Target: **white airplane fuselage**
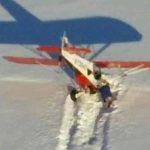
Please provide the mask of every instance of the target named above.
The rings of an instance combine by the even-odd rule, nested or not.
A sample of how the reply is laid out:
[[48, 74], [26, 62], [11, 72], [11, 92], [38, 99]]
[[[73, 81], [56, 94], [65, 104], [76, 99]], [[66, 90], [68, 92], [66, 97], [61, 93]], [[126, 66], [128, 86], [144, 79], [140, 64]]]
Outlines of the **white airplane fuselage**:
[[62, 56], [68, 63], [72, 65], [72, 67], [73, 67], [85, 77], [86, 77], [89, 82], [95, 87], [97, 87], [98, 83], [99, 83], [98, 80], [95, 79], [94, 74], [94, 63], [87, 60], [83, 58], [78, 55], [73, 53], [73, 54], [69, 52], [66, 50], [64, 49], [66, 48], [62, 48], [61, 52]]

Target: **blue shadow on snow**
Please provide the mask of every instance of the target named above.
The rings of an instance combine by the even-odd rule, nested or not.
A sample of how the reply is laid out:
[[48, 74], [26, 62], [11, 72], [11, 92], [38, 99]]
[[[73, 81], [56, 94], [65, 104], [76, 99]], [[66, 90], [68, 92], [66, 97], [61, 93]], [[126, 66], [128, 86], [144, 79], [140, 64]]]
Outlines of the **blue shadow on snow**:
[[7, 43], [24, 44], [28, 44], [51, 45], [60, 45], [60, 38], [65, 30], [68, 36], [71, 40], [72, 43], [77, 44], [88, 44], [105, 43], [103, 44], [112, 43], [128, 42], [137, 41], [141, 41], [142, 36], [135, 28], [128, 24], [120, 20], [114, 18], [106, 17], [98, 16], [100, 17], [79, 18], [62, 20], [52, 21], [43, 21], [39, 20], [39, 19], [13, 0], [1, 0], [0, 3], [3, 7], [5, 9], [14, 17], [16, 21], [0, 21], [0, 43]]

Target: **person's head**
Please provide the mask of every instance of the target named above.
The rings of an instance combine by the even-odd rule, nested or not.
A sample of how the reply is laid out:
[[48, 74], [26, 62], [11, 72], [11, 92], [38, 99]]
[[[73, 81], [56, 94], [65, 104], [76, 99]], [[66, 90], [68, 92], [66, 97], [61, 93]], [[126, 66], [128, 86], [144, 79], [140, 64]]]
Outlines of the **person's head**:
[[96, 71], [94, 74], [95, 79], [97, 80], [101, 79], [101, 71]]
[[94, 67], [94, 76], [96, 80], [102, 79], [101, 78], [101, 69], [99, 67], [95, 66]]

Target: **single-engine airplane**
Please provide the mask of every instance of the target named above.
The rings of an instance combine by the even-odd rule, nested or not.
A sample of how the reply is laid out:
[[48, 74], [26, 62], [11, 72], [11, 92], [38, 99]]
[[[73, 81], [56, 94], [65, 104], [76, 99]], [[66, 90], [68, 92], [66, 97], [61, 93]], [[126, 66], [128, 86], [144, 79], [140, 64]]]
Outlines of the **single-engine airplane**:
[[60, 66], [63, 70], [63, 66], [69, 66], [72, 70], [74, 74], [74, 79], [78, 85], [79, 85], [80, 89], [72, 89], [70, 93], [71, 99], [74, 101], [78, 100], [77, 99], [76, 95], [81, 91], [89, 91], [91, 95], [92, 94], [97, 92], [100, 87], [107, 81], [107, 83], [111, 83], [112, 79], [111, 79], [106, 75], [101, 72], [101, 68], [119, 68], [117, 67], [124, 68], [132, 68], [131, 71], [136, 70], [136, 71], [140, 68], [145, 69], [150, 68], [150, 62], [146, 61], [139, 62], [137, 61], [89, 61], [81, 56], [91, 52], [91, 50], [87, 48], [80, 48], [72, 46], [69, 42], [67, 37], [64, 35], [62, 38], [62, 43], [61, 47], [53, 46], [40, 46], [36, 49], [40, 52], [53, 53], [58, 53], [59, 55], [59, 60], [56, 60], [48, 58], [34, 58], [32, 57], [28, 58], [22, 57], [8, 56], [4, 56], [2, 57], [11, 62], [22, 64], [34, 64], [53, 65]]

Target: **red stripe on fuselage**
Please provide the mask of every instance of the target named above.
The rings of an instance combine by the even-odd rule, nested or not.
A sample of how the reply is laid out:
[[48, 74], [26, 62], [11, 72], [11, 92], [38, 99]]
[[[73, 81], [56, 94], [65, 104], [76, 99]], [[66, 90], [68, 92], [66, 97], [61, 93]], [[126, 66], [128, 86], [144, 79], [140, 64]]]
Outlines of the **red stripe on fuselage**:
[[77, 72], [75, 75], [77, 83], [84, 89], [86, 89], [89, 81], [88, 80], [86, 77], [81, 74], [82, 73]]

